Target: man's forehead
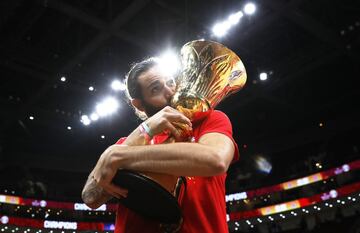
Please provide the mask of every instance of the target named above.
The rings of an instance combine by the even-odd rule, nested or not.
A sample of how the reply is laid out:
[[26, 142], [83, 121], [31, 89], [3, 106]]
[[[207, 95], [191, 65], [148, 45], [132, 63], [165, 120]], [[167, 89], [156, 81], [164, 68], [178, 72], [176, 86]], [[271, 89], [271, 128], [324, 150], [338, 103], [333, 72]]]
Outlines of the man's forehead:
[[139, 79], [140, 83], [147, 84], [148, 84], [159, 81], [164, 80], [168, 80], [172, 78], [164, 74], [158, 66], [154, 66], [145, 72], [141, 75], [140, 75]]

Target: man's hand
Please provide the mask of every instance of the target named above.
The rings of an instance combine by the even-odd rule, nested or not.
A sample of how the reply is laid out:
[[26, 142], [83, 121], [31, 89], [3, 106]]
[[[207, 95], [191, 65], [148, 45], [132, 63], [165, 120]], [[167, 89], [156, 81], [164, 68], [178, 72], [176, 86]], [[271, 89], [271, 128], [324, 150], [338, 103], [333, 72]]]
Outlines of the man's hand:
[[119, 187], [113, 184], [112, 181], [116, 173], [119, 168], [115, 166], [113, 156], [114, 156], [113, 152], [113, 146], [110, 146], [103, 152], [98, 161], [93, 171], [93, 178], [97, 184], [98, 185], [99, 185], [107, 192], [111, 195], [119, 199], [127, 196], [127, 190]]
[[153, 134], [154, 135], [158, 134], [166, 130], [170, 131], [170, 133], [174, 136], [176, 140], [181, 140], [180, 136], [180, 132], [176, 129], [176, 125], [180, 123], [180, 124], [184, 124], [189, 126], [191, 128], [192, 126], [191, 121], [183, 114], [171, 107], [167, 106], [166, 107], [148, 119], [146, 122], [150, 129]]

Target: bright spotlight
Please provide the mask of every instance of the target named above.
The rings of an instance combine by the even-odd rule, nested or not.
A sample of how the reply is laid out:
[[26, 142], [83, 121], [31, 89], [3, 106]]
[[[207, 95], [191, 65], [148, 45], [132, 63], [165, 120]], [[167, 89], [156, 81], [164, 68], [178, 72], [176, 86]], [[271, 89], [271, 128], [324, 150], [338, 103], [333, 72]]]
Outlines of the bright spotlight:
[[259, 77], [261, 81], [263, 81], [267, 80], [268, 76], [267, 73], [263, 72], [261, 73], [260, 73]]
[[213, 32], [215, 36], [220, 37], [222, 37], [226, 35], [231, 26], [231, 23], [227, 21], [226, 21], [224, 22], [223, 22], [215, 24], [213, 28], [212, 29]]
[[90, 115], [90, 119], [93, 121], [97, 121], [99, 119], [99, 115], [95, 113], [93, 113]]
[[236, 25], [240, 20], [243, 16], [243, 15], [242, 11], [239, 11], [239, 12], [232, 14], [229, 16], [228, 21], [231, 25]]
[[174, 51], [168, 50], [158, 57], [158, 65], [161, 71], [162, 72], [166, 75], [171, 77], [175, 75], [179, 69], [180, 67], [180, 63], [179, 59], [177, 55]]
[[256, 11], [256, 7], [255, 4], [251, 3], [247, 3], [244, 8], [245, 15], [246, 14], [250, 15], [252, 14]]
[[92, 86], [91, 85], [88, 89], [90, 90], [88, 91], [94, 91], [94, 87]]
[[82, 123], [87, 126], [88, 125], [92, 122], [91, 121], [87, 115], [82, 115], [81, 120]]
[[96, 109], [96, 113], [101, 117], [107, 116], [113, 113], [119, 108], [119, 104], [117, 100], [116, 99], [112, 97], [108, 97], [102, 102], [98, 104], [97, 103]]
[[2, 219], [0, 219], [2, 224], [7, 224], [9, 221], [9, 217], [5, 215], [0, 218]]
[[63, 78], [62, 76], [60, 80], [63, 82], [67, 81], [66, 80], [66, 77], [64, 75]]
[[118, 80], [114, 80], [111, 85], [112, 89], [116, 91], [124, 91], [126, 88], [125, 84], [122, 82]]
[[30, 120], [34, 120], [34, 117], [32, 116], [29, 117]]
[[73, 128], [71, 126], [67, 126], [67, 129], [70, 130]]

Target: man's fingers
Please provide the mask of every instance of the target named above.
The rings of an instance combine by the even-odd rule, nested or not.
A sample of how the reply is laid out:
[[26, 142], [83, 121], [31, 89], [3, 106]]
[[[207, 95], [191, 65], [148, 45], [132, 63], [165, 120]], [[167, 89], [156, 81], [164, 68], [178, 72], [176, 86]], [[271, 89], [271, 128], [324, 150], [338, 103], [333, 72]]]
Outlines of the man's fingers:
[[115, 185], [111, 183], [109, 185], [114, 192], [122, 197], [127, 197], [128, 191], [128, 190]]
[[170, 106], [165, 106], [163, 109], [163, 111], [168, 112], [173, 112], [177, 110], [175, 109]]
[[168, 122], [167, 127], [167, 128], [175, 138], [177, 141], [182, 139], [180, 137], [180, 133], [174, 126], [173, 124], [172, 126], [172, 124]]
[[169, 106], [168, 106], [164, 108], [164, 110], [167, 114], [172, 120], [176, 120], [183, 123], [188, 124], [190, 126], [191, 126], [191, 122], [184, 114], [173, 108]]
[[106, 189], [106, 193], [107, 192], [112, 196], [118, 199], [121, 199], [122, 197], [122, 196], [114, 192], [109, 189]]
[[169, 122], [167, 122], [166, 125], [166, 129], [170, 131], [172, 135], [177, 136], [175, 135], [179, 134], [177, 129], [176, 129], [174, 125]]
[[172, 122], [176, 122], [186, 124], [190, 126], [192, 126], [192, 124], [190, 120], [182, 114], [178, 112], [176, 113], [168, 113], [167, 116], [168, 121]]
[[117, 198], [122, 198], [127, 197], [128, 191], [128, 190], [117, 186], [111, 183], [101, 179], [100, 180], [96, 180], [95, 176], [94, 178], [96, 182], [97, 184], [97, 185], [101, 186], [103, 189], [111, 195]]
[[122, 198], [126, 198], [128, 193], [128, 190], [117, 186], [111, 183], [107, 184], [104, 188], [109, 194], [119, 199]]

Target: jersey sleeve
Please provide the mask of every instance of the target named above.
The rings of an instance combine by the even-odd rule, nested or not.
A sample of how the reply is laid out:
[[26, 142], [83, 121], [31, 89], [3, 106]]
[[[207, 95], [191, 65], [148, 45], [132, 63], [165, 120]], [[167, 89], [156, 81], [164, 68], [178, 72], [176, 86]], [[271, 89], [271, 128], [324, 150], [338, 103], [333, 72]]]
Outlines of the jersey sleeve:
[[119, 145], [123, 143], [126, 139], [126, 137], [123, 137], [119, 139], [115, 144]]
[[233, 162], [239, 159], [239, 152], [237, 144], [233, 138], [232, 124], [231, 124], [230, 120], [225, 113], [222, 112], [217, 110], [215, 110], [205, 119], [200, 128], [199, 134], [199, 138], [205, 134], [210, 133], [219, 133], [223, 134], [227, 136], [233, 141], [235, 149], [234, 155]]

